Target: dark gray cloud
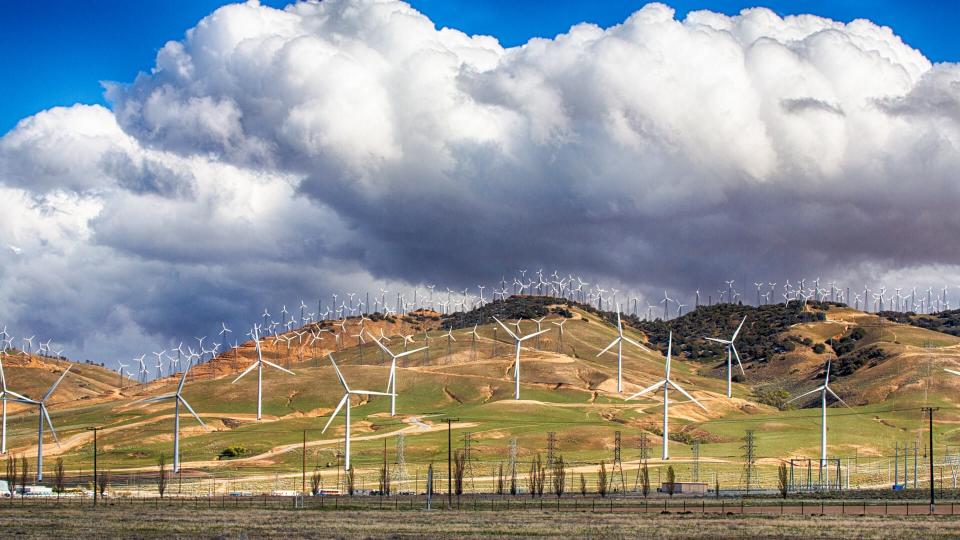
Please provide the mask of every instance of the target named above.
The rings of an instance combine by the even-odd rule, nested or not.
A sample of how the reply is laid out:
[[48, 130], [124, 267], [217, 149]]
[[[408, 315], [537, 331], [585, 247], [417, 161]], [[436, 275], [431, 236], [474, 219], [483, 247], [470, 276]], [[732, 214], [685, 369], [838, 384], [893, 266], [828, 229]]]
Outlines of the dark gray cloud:
[[0, 307], [13, 330], [54, 335], [86, 356], [121, 357], [214, 331], [221, 319], [241, 332], [267, 305], [272, 312], [306, 299], [313, 311], [320, 295], [431, 283], [460, 288], [491, 282], [517, 268], [559, 270], [659, 298], [664, 288], [683, 298], [722, 286], [723, 279], [778, 281], [802, 277], [922, 285], [958, 282], [960, 263], [957, 172], [960, 168], [960, 71], [955, 64], [933, 65], [889, 30], [865, 21], [844, 24], [812, 16], [781, 18], [761, 8], [733, 17], [698, 11], [679, 22], [665, 5], [651, 4], [608, 30], [582, 23], [559, 37], [505, 50], [493, 39], [441, 28], [401, 2], [329, 2], [292, 5], [283, 11], [248, 3], [221, 8], [200, 22], [184, 39], [163, 45], [153, 69], [127, 84], [109, 85], [110, 109], [91, 105], [52, 109], [28, 118], [0, 140]]

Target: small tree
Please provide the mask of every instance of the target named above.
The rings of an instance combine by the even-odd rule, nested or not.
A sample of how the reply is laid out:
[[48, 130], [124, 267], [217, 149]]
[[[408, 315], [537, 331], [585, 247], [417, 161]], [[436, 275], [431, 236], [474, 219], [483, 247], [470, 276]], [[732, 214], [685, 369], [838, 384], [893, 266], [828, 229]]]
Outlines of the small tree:
[[532, 498], [536, 496], [537, 489], [538, 467], [538, 463], [540, 460], [540, 456], [538, 453], [531, 461], [530, 468], [528, 472], [527, 483], [528, 490]]
[[604, 460], [601, 460], [598, 471], [597, 484], [597, 493], [602, 497], [606, 496], [609, 485], [608, 475]]
[[545, 486], [546, 467], [543, 463], [538, 453], [537, 460], [538, 464], [537, 475], [537, 496], [542, 498]]
[[565, 492], [566, 467], [562, 456], [559, 456], [553, 463], [552, 479], [554, 492], [559, 499]]
[[516, 463], [514, 462], [511, 467], [510, 474], [510, 485], [509, 487], [511, 495], [516, 496], [518, 492], [517, 475]]
[[104, 498], [106, 491], [109, 484], [110, 474], [110, 470], [105, 470], [99, 474], [99, 478], [97, 480], [97, 486], [100, 496]]
[[311, 477], [311, 494], [314, 496], [318, 496], [322, 490], [322, 477], [320, 467], [316, 466], [313, 471]]
[[580, 479], [580, 492], [582, 496], [586, 496], [587, 492], [587, 483], [585, 477], [583, 473], [580, 473], [579, 477]]
[[168, 473], [166, 467], [166, 461], [165, 454], [161, 453], [157, 461], [158, 473], [156, 480], [159, 495], [162, 500], [168, 483]]
[[60, 496], [64, 491], [64, 487], [65, 471], [62, 457], [58, 457], [55, 462], [54, 477], [54, 488], [57, 493], [58, 501]]
[[25, 497], [26, 492], [25, 488], [29, 477], [29, 462], [25, 456], [21, 456], [20, 461], [20, 474], [21, 496], [22, 498]]
[[384, 457], [381, 465], [378, 471], [378, 485], [380, 494], [388, 496], [390, 495], [390, 480], [389, 468], [386, 457], [384, 452]]
[[355, 491], [355, 477], [354, 468], [350, 468], [345, 474], [345, 480], [346, 482], [348, 495], [352, 497]]
[[642, 493], [645, 498], [649, 496], [650, 490], [650, 480], [648, 464], [645, 461], [642, 466], [641, 473], [641, 487]]
[[720, 487], [719, 480], [717, 475], [715, 475], [715, 497], [718, 498], [720, 497]]
[[669, 496], [673, 496], [675, 492], [675, 472], [672, 465], [669, 465], [666, 474], [667, 491]]
[[504, 469], [502, 461], [498, 466], [496, 474], [496, 484], [495, 488], [496, 494], [500, 495], [504, 495], [505, 484]]
[[788, 476], [787, 465], [784, 463], [780, 463], [778, 470], [778, 488], [782, 497], [786, 500], [788, 492]]
[[7, 488], [9, 492], [11, 499], [12, 500], [16, 490], [16, 485], [18, 476], [17, 465], [18, 458], [8, 454], [6, 461], [6, 466], [5, 479], [7, 483]]
[[463, 482], [466, 466], [466, 458], [464, 450], [460, 449], [454, 453], [454, 467], [453, 471], [454, 477], [453, 479], [455, 495], [459, 498], [463, 493]]
[[434, 479], [433, 471], [434, 469], [432, 461], [428, 466], [427, 479], [426, 493], [428, 497], [432, 498], [434, 494]]

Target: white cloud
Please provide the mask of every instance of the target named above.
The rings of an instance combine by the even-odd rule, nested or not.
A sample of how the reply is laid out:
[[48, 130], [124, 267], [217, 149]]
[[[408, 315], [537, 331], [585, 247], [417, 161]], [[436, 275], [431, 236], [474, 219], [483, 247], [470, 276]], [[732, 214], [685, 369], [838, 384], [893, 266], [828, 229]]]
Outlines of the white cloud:
[[63, 335], [85, 351], [104, 353], [109, 327], [158, 340], [221, 320], [246, 321], [266, 305], [378, 280], [472, 284], [497, 277], [514, 266], [558, 267], [640, 287], [692, 289], [735, 276], [779, 279], [812, 273], [856, 280], [959, 278], [956, 170], [960, 170], [960, 68], [955, 64], [932, 64], [885, 27], [861, 20], [846, 24], [812, 16], [780, 17], [766, 9], [750, 9], [734, 17], [699, 10], [677, 21], [671, 8], [652, 3], [610, 29], [582, 23], [563, 35], [504, 50], [493, 38], [436, 28], [430, 20], [400, 1], [309, 2], [278, 10], [251, 3], [223, 7], [198, 23], [184, 38], [161, 47], [154, 68], [128, 84], [109, 84], [110, 109], [84, 105], [51, 109], [24, 120], [0, 140], [0, 233], [11, 248], [0, 253], [0, 302], [11, 324]]

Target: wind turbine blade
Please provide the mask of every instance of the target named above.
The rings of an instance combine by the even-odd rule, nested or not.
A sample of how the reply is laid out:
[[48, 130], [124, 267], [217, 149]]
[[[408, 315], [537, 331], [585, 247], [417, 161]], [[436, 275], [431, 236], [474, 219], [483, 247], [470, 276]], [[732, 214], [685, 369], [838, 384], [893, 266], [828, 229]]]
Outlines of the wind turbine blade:
[[56, 443], [59, 448], [60, 445], [59, 440], [45, 405], [41, 404], [41, 409], [48, 425], [54, 437]]
[[182, 390], [186, 380], [186, 378], [190, 368], [188, 367], [184, 372], [178, 385], [178, 387], [176, 393], [179, 395]]
[[841, 403], [848, 408], [851, 408], [848, 404], [837, 395], [831, 388], [827, 387], [826, 386], [826, 390], [836, 399]]
[[731, 343], [727, 340], [726, 340], [714, 338], [704, 336], [703, 339], [727, 345]]
[[524, 341], [536, 336], [543, 334], [548, 332], [550, 330], [540, 330], [542, 331], [535, 332], [522, 337], [523, 338], [519, 338], [519, 341]]
[[72, 365], [66, 369], [58, 379], [52, 386], [40, 401], [45, 402], [54, 392], [58, 386], [62, 381], [68, 373], [72, 367]]
[[630, 400], [655, 390], [666, 384], [667, 380], [662, 380], [657, 383], [646, 388], [624, 399], [626, 400]]
[[600, 357], [601, 355], [605, 353], [609, 350], [621, 340], [622, 338], [618, 336], [618, 337], [613, 340], [608, 346], [599, 352], [596, 356], [596, 357]]
[[244, 371], [236, 378], [234, 379], [233, 383], [235, 383], [254, 369], [256, 368], [259, 363], [259, 360], [254, 362]]
[[141, 401], [144, 403], [151, 403], [163, 401], [175, 398], [177, 394], [175, 393], [165, 394], [165, 395], [148, 398]]
[[381, 396], [392, 396], [393, 394], [389, 392], [382, 392], [366, 390], [351, 390], [350, 393], [353, 394], [374, 395]]
[[34, 400], [32, 400], [11, 390], [4, 389], [2, 394], [8, 394], [13, 396], [19, 400], [28, 402], [32, 402]]
[[337, 406], [331, 415], [321, 433], [325, 433], [328, 428], [336, 416], [340, 411], [345, 403], [347, 399], [349, 399], [350, 393], [346, 393], [342, 398]]
[[790, 403], [801, 398], [815, 393], [820, 391], [824, 389], [824, 386], [820, 386], [810, 391], [809, 391], [797, 396], [792, 399], [787, 401], [786, 403]]
[[178, 395], [177, 397], [179, 400], [188, 410], [196, 419], [200, 424], [201, 426], [206, 427], [205, 424], [195, 412], [189, 404], [183, 397]]
[[731, 341], [730, 347], [731, 347], [740, 369], [742, 374], [745, 376], [745, 372], [741, 362], [741, 360], [737, 351], [734, 344]]
[[743, 326], [747, 317], [745, 315], [737, 329], [733, 335], [730, 341], [735, 341], [735, 340]]
[[348, 394], [349, 394], [350, 390], [343, 376], [333, 358], [332, 353], [328, 353], [328, 356], [335, 370], [337, 376]]
[[508, 329], [506, 325], [494, 316], [494, 320], [512, 337], [516, 340], [520, 339], [513, 332]]
[[429, 347], [421, 347], [419, 348], [403, 352], [394, 356], [395, 359], [399, 359], [399, 358], [417, 353], [425, 350]]
[[686, 397], [705, 411], [708, 409], [704, 406], [695, 398], [676, 383], [670, 380], [669, 385], [678, 391]]
[[960, 371], [955, 370], [947, 368], [945, 368], [944, 371], [945, 371], [952, 374], [960, 376]]
[[395, 358], [394, 354], [385, 346], [382, 344], [380, 340], [369, 334], [369, 331], [368, 334], [379, 347], [390, 356], [394, 358]]
[[271, 362], [267, 360], [263, 360], [264, 364], [265, 364], [280, 370], [292, 375], [295, 375], [295, 373], [289, 370]]
[[639, 348], [647, 351], [652, 352], [649, 348], [641, 344], [626, 336], [623, 336], [622, 339], [631, 344]]

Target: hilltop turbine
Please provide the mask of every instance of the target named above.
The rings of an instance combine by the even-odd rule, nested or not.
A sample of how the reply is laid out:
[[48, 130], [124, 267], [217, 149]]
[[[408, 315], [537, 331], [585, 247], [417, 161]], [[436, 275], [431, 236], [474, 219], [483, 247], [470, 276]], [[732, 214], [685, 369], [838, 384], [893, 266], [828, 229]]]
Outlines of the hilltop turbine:
[[622, 393], [622, 342], [625, 341], [639, 348], [649, 351], [650, 350], [623, 334], [620, 311], [618, 307], [617, 314], [617, 329], [618, 335], [608, 346], [599, 352], [596, 356], [599, 357], [615, 345], [617, 345], [618, 364], [617, 379], [617, 392]]
[[522, 342], [548, 331], [544, 330], [521, 337], [511, 331], [498, 319], [494, 316], [494, 320], [515, 340], [515, 364], [514, 368], [515, 382], [515, 400], [520, 400], [520, 352]]
[[322, 432], [323, 434], [327, 430], [332, 422], [346, 403], [345, 418], [345, 471], [350, 471], [350, 424], [351, 410], [350, 397], [353, 395], [375, 395], [388, 396], [393, 395], [389, 393], [364, 390], [351, 390], [346, 382], [334, 360], [332, 354], [327, 353], [332, 365], [340, 382], [344, 388], [345, 393], [330, 417]]
[[2, 404], [2, 435], [0, 435], [0, 453], [6, 454], [7, 424], [7, 401], [25, 402], [28, 398], [12, 391], [7, 388], [2, 361], [2, 357], [5, 352], [0, 352], [0, 386], [2, 386], [2, 390], [0, 390], [0, 404]]
[[630, 400], [656, 390], [662, 386], [663, 388], [663, 425], [662, 448], [662, 459], [665, 460], [669, 459], [669, 449], [668, 445], [669, 439], [669, 395], [668, 397], [669, 388], [672, 387], [681, 393], [691, 401], [706, 411], [707, 409], [698, 401], [675, 382], [670, 377], [672, 349], [672, 330], [668, 339], [668, 351], [665, 366], [665, 379], [662, 380], [626, 398], [626, 400]]
[[58, 447], [59, 442], [46, 405], [47, 401], [73, 366], [69, 366], [40, 400], [35, 400], [27, 398], [21, 399], [12, 399], [12, 401], [38, 406], [38, 436], [37, 471], [36, 481], [42, 481], [42, 472], [43, 442], [44, 420], [50, 428]]
[[387, 391], [391, 396], [390, 416], [395, 416], [395, 406], [397, 394], [396, 385], [396, 375], [397, 359], [408, 356], [426, 349], [428, 347], [423, 347], [406, 351], [396, 354], [392, 353], [388, 348], [381, 343], [381, 341], [374, 338], [375, 343], [385, 352], [391, 357], [390, 373], [387, 385]]
[[184, 372], [178, 385], [177, 389], [174, 393], [155, 397], [144, 400], [145, 403], [158, 402], [169, 400], [175, 400], [174, 429], [173, 473], [178, 473], [180, 469], [179, 435], [180, 427], [180, 406], [181, 404], [194, 416], [201, 426], [206, 427], [206, 426], [182, 395], [182, 391], [190, 368], [188, 367]]
[[254, 340], [258, 359], [235, 379], [232, 383], [235, 383], [254, 369], [257, 368], [257, 420], [261, 420], [262, 412], [262, 388], [263, 366], [265, 364], [290, 374], [295, 375], [292, 371], [288, 370], [273, 363], [263, 359], [259, 338], [258, 330], [255, 325], [251, 333]]
[[728, 340], [713, 338], [704, 336], [704, 339], [715, 342], [720, 343], [725, 345], [727, 349], [727, 398], [732, 397], [732, 359], [735, 355], [742, 374], [745, 375], [740, 358], [734, 343], [746, 319], [745, 316], [731, 338]]
[[827, 393], [831, 395], [846, 407], [850, 408], [829, 386], [830, 373], [832, 361], [828, 360], [824, 384], [812, 390], [797, 396], [786, 403], [790, 403], [799, 399], [817, 392], [821, 393], [821, 446], [821, 451], [820, 466], [822, 471], [827, 459], [827, 417], [826, 413], [827, 407]]

